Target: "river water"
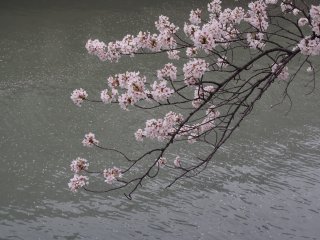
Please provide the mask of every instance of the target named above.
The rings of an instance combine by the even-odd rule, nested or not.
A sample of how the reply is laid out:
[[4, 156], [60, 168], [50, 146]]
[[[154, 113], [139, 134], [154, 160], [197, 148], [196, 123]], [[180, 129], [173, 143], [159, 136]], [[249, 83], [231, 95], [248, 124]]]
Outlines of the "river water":
[[[70, 161], [79, 155], [97, 164], [109, 161], [116, 164], [118, 160], [114, 158], [110, 161], [104, 152], [81, 147], [82, 136], [89, 131], [95, 132], [100, 140], [112, 146], [118, 146], [133, 154], [138, 154], [141, 149], [132, 136], [136, 129], [143, 126], [144, 119], [157, 116], [155, 112], [135, 111], [125, 112], [114, 106], [86, 104], [80, 109], [73, 105], [69, 97], [73, 89], [81, 87], [87, 89], [90, 95], [98, 97], [98, 91], [104, 88], [108, 75], [129, 70], [138, 70], [149, 75], [159, 68], [159, 62], [152, 57], [122, 60], [120, 64], [103, 63], [86, 53], [84, 46], [88, 38], [98, 38], [105, 41], [115, 40], [127, 33], [137, 33], [139, 29], [154, 31], [153, 24], [159, 14], [165, 14], [181, 25], [192, 8], [205, 6], [206, 1], [167, 0], [159, 1], [142, 0], [48, 1], [0, 1], [0, 106], [1, 110], [0, 133], [1, 166], [0, 171], [0, 239], [184, 239], [234, 239], [238, 240], [281, 239], [320, 239], [320, 128], [319, 91], [306, 95], [310, 89], [304, 87], [307, 77], [301, 75], [290, 90], [294, 104], [288, 115], [289, 103], [273, 108], [269, 107], [281, 100], [281, 84], [276, 83], [234, 135], [222, 148], [206, 171], [196, 178], [180, 182], [165, 191], [164, 186], [169, 176], [164, 174], [154, 181], [146, 181], [143, 188], [136, 192], [131, 202], [120, 192], [99, 195], [89, 194], [83, 191], [73, 195], [68, 189], [67, 184], [72, 175], [69, 169]], [[200, 145], [191, 149], [180, 145], [174, 150], [186, 159], [191, 159], [203, 150]]]

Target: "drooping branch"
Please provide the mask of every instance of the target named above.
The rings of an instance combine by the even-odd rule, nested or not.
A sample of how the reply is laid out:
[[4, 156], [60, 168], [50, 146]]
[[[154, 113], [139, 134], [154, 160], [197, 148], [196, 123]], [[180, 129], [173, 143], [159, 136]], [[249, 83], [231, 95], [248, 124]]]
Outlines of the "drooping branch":
[[[136, 36], [130, 35], [125, 36], [122, 41], [111, 42], [107, 45], [97, 40], [89, 40], [86, 47], [90, 53], [97, 56], [102, 60], [119, 61], [122, 56], [129, 56], [152, 54], [155, 58], [160, 54], [168, 54], [169, 60], [185, 62], [182, 68], [169, 63], [156, 72], [157, 79], [153, 83], [138, 72], [128, 72], [108, 77], [108, 89], [101, 91], [101, 100], [91, 99], [83, 88], [75, 90], [70, 98], [80, 107], [83, 101], [108, 104], [119, 104], [122, 109], [135, 108], [148, 110], [164, 108], [186, 112], [185, 118], [182, 114], [170, 111], [163, 118], [147, 120], [145, 128], [139, 129], [135, 134], [137, 141], [147, 141], [156, 139], [162, 142], [160, 147], [152, 149], [136, 157], [129, 156], [119, 149], [106, 147], [99, 143], [94, 134], [88, 133], [83, 141], [83, 146], [96, 147], [107, 152], [115, 152], [128, 166], [121, 168], [114, 167], [98, 171], [89, 171], [87, 161], [77, 159], [72, 162], [72, 168], [76, 175], [68, 185], [74, 192], [81, 187], [90, 192], [103, 193], [123, 189], [127, 198], [131, 199], [133, 194], [146, 180], [155, 178], [163, 169], [175, 171], [176, 175], [167, 185], [168, 188], [184, 177], [193, 177], [205, 170], [215, 154], [251, 112], [257, 102], [267, 91], [274, 81], [285, 81], [284, 97], [289, 98], [288, 89], [291, 83], [307, 63], [309, 65], [308, 72], [313, 72], [312, 81], [315, 85], [316, 72], [309, 55], [320, 56], [320, 6], [310, 6], [304, 1], [298, 5], [293, 1], [284, 0], [279, 2], [272, 0], [260, 0], [250, 3], [247, 10], [240, 7], [232, 9], [222, 9], [220, 0], [215, 0], [208, 4], [209, 20], [204, 20], [199, 9], [190, 11], [190, 23], [184, 25], [185, 38], [179, 33], [179, 29], [164, 16], [160, 16], [155, 25], [160, 34], [141, 32]], [[179, 156], [171, 163], [166, 159], [170, 146], [178, 142], [199, 143], [210, 146], [212, 150], [203, 158], [198, 157], [189, 163], [182, 161]], [[96, 190], [87, 186], [88, 177], [77, 174], [82, 171], [91, 174], [102, 174], [108, 184], [106, 188]], [[296, 71], [289, 77], [289, 63], [302, 54], [306, 56], [303, 61], [299, 61]], [[134, 168], [142, 170], [137, 174], [132, 172]], [[186, 57], [181, 57], [181, 51], [186, 51]]]

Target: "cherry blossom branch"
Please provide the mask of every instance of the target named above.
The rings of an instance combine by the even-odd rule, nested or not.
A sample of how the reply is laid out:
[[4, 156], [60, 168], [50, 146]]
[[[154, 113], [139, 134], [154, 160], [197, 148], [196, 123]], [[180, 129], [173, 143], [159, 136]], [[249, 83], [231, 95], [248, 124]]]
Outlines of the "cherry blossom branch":
[[[221, 0], [214, 0], [207, 5], [209, 20], [204, 19], [201, 9], [191, 10], [189, 21], [183, 28], [185, 38], [179, 32], [179, 27], [169, 21], [168, 17], [162, 16], [154, 23], [159, 33], [139, 32], [137, 36], [127, 35], [121, 40], [106, 44], [97, 40], [89, 40], [86, 45], [88, 52], [103, 61], [118, 62], [123, 56], [152, 55], [156, 58], [160, 54], [167, 53], [169, 60], [183, 63], [183, 67], [168, 63], [156, 72], [153, 83], [139, 72], [127, 72], [108, 77], [108, 87], [100, 92], [100, 100], [91, 100], [84, 89], [76, 89], [71, 96], [72, 101], [79, 106], [85, 101], [119, 105], [124, 110], [133, 109], [156, 110], [161, 108], [182, 110], [186, 115], [170, 111], [163, 118], [146, 120], [145, 127], [136, 131], [135, 136], [137, 142], [159, 140], [163, 146], [146, 151], [136, 158], [130, 157], [119, 149], [105, 147], [101, 145], [93, 133], [86, 134], [82, 142], [84, 146], [98, 148], [107, 152], [117, 153], [124, 161], [118, 164], [125, 167], [110, 167], [100, 171], [88, 171], [89, 163], [86, 159], [78, 158], [72, 161], [71, 169], [75, 174], [68, 185], [73, 192], [81, 188], [89, 192], [102, 193], [123, 189], [125, 196], [130, 200], [135, 191], [148, 179], [156, 178], [163, 169], [175, 172], [175, 177], [167, 184], [168, 188], [181, 179], [195, 177], [207, 168], [218, 150], [232, 135], [242, 122], [251, 112], [257, 102], [275, 81], [284, 82], [283, 99], [287, 98], [292, 102], [287, 90], [304, 66], [308, 64], [307, 72], [312, 73], [310, 82], [315, 86], [317, 72], [310, 56], [320, 56], [320, 6], [311, 5], [302, 0], [301, 4], [288, 0], [259, 0], [249, 3], [247, 9], [240, 7], [222, 9]], [[171, 146], [179, 142], [190, 144], [196, 142], [209, 146], [213, 149], [203, 158], [198, 157], [188, 163], [177, 156], [174, 161], [167, 159]], [[88, 187], [89, 176], [77, 175], [81, 172], [94, 175], [98, 173], [105, 179], [107, 189], [95, 190]], [[303, 62], [299, 61], [297, 69], [290, 76], [289, 67], [295, 56], [305, 56]], [[185, 51], [185, 56], [181, 56], [181, 51]]]

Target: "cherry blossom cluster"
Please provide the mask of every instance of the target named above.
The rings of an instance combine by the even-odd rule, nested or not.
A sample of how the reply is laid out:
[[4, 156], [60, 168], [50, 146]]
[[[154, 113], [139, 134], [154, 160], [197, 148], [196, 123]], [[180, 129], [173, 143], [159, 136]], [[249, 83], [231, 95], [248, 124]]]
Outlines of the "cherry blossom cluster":
[[213, 0], [212, 2], [208, 3], [207, 7], [209, 12], [212, 14], [216, 15], [214, 16], [219, 16], [220, 13], [222, 9], [221, 4], [221, 0]]
[[79, 171], [87, 170], [89, 166], [89, 164], [87, 160], [83, 158], [82, 158], [79, 157], [72, 161], [72, 162], [70, 166], [72, 172], [77, 173], [81, 172]]
[[186, 56], [189, 57], [193, 57], [197, 55], [197, 52], [198, 54], [197, 48], [193, 47], [188, 47], [186, 50]]
[[158, 70], [157, 71], [157, 78], [160, 80], [170, 79], [171, 80], [176, 80], [177, 76], [177, 67], [176, 67], [171, 63], [167, 63], [162, 69]]
[[185, 64], [184, 64], [183, 68], [184, 76], [184, 80], [185, 84], [189, 86], [192, 85], [196, 85], [208, 69], [209, 65], [205, 60], [201, 59], [191, 59], [190, 61]]
[[158, 21], [155, 22], [155, 25], [157, 29], [160, 33], [160, 34], [164, 34], [164, 35], [168, 34], [172, 34], [176, 33], [179, 28], [180, 27], [176, 27], [173, 23], [170, 22], [168, 17], [161, 15], [158, 20]]
[[[117, 74], [108, 78], [108, 84], [111, 90], [105, 89], [101, 91], [100, 96], [102, 102], [106, 104], [117, 101], [122, 109], [127, 110], [129, 105], [133, 105], [141, 100], [152, 99], [156, 101], [163, 101], [169, 98], [174, 92], [174, 90], [167, 86], [167, 81], [163, 79], [176, 80], [177, 69], [174, 65], [169, 63], [165, 65], [163, 69], [159, 70], [157, 74], [160, 81], [154, 81], [149, 91], [145, 85], [146, 80], [146, 76], [140, 76], [140, 72], [128, 72], [121, 74]], [[82, 102], [87, 99], [88, 95], [85, 90], [81, 89], [75, 89], [71, 95], [71, 99], [77, 106], [81, 106]]]
[[[245, 10], [241, 7], [236, 7], [233, 9], [228, 9], [230, 8], [223, 9], [225, 10], [221, 12], [218, 19], [219, 21], [222, 25], [225, 30], [230, 33], [230, 31], [233, 27], [234, 25], [242, 23], [241, 22], [245, 16]], [[227, 35], [223, 36], [226, 37], [226, 36]]]
[[87, 92], [83, 89], [81, 88], [79, 89], [75, 89], [72, 93], [70, 99], [71, 97], [71, 99], [74, 103], [75, 104], [80, 107], [83, 102], [88, 96]]
[[[187, 49], [186, 53], [188, 57], [194, 57], [197, 53], [197, 49], [203, 49], [207, 53], [216, 48], [217, 44], [229, 44], [229, 41], [238, 37], [240, 33], [238, 29], [234, 26], [240, 24], [242, 20], [248, 22], [256, 31], [246, 34], [246, 36], [249, 47], [253, 49], [263, 49], [265, 46], [264, 35], [269, 25], [268, 21], [267, 8], [268, 4], [276, 4], [279, 0], [259, 0], [248, 3], [248, 12], [240, 7], [222, 9], [220, 0], [214, 0], [208, 4], [209, 21], [200, 26], [202, 22], [201, 15], [203, 10], [197, 9], [190, 12], [189, 20], [190, 24], [185, 23], [184, 30], [186, 34], [194, 42], [194, 47]], [[146, 49], [152, 51], [156, 51], [167, 50], [169, 59], [179, 60], [179, 51], [175, 49], [177, 45], [174, 35], [179, 29], [177, 26], [170, 22], [168, 17], [161, 15], [155, 25], [160, 34], [152, 34], [149, 32], [139, 32], [137, 36], [131, 35], [127, 35], [120, 41], [111, 42], [106, 44], [98, 40], [88, 40], [86, 47], [89, 53], [97, 56], [102, 60], [117, 61], [123, 55], [133, 55], [141, 49]], [[315, 34], [320, 35], [320, 6], [311, 6], [310, 12], [311, 22], [310, 24]], [[291, 0], [282, 0], [280, 5], [281, 9], [284, 13], [292, 13], [297, 16], [300, 12], [300, 9], [294, 8]], [[310, 22], [306, 17], [299, 19], [299, 26], [305, 25]], [[130, 97], [122, 96], [123, 101], [130, 101]], [[111, 100], [106, 94], [106, 103]]]
[[121, 88], [126, 89], [130, 89], [130, 86], [137, 84], [142, 85], [145, 81], [146, 83], [146, 79], [144, 76], [140, 76], [140, 73], [138, 72], [129, 72], [127, 71], [126, 73], [116, 74], [113, 78], [111, 75], [108, 79], [108, 83], [109, 87], [114, 88], [120, 87]]
[[[243, 19], [256, 29], [256, 32], [250, 33], [247, 34], [247, 41], [251, 49], [263, 49], [265, 46], [264, 40], [264, 36], [263, 31], [264, 33], [267, 29], [269, 25], [268, 20], [267, 9], [267, 5], [264, 1], [260, 0], [248, 4], [250, 10], [248, 11], [246, 17]], [[267, 3], [274, 4], [273, 2], [267, 1]]]
[[183, 121], [183, 117], [182, 114], [178, 114], [171, 111], [167, 113], [163, 119], [151, 119], [146, 121], [146, 125], [144, 129], [145, 130], [139, 129], [135, 132], [135, 137], [137, 141], [143, 141], [144, 138], [155, 139], [159, 140], [157, 141], [162, 141], [171, 137], [174, 132], [175, 134], [176, 128]]
[[308, 55], [315, 56], [320, 55], [320, 5], [316, 6], [312, 5], [310, 9], [310, 12], [311, 24], [307, 18], [300, 18], [298, 21], [299, 26], [302, 27], [306, 25], [310, 26], [311, 25], [312, 31], [313, 31], [315, 35], [313, 36], [307, 36], [299, 42], [298, 47], [303, 55]]
[[172, 49], [176, 47], [176, 41], [173, 36], [179, 28], [169, 21], [168, 17], [161, 15], [158, 21], [155, 22], [155, 25], [160, 34], [152, 34], [149, 32], [139, 32], [137, 36], [131, 35], [126, 35], [121, 41], [110, 42], [106, 45], [105, 43], [98, 40], [93, 40], [89, 39], [86, 44], [86, 48], [89, 54], [95, 55], [102, 61], [108, 60], [112, 62], [116, 62], [120, 59], [122, 55], [128, 55], [132, 56], [136, 53], [141, 49], [147, 49], [154, 52], [157, 52], [161, 50], [168, 50]]
[[152, 88], [151, 95], [154, 100], [159, 101], [157, 102], [163, 101], [169, 98], [174, 92], [174, 90], [167, 86], [167, 81], [164, 80], [159, 82], [155, 81], [152, 85]]
[[[245, 16], [245, 12], [243, 8], [237, 7], [233, 9], [227, 8], [222, 11], [221, 2], [220, 0], [215, 0], [208, 4], [209, 21], [200, 26], [201, 21], [202, 23], [201, 17], [202, 11], [198, 9], [191, 11], [189, 20], [190, 24], [185, 23], [184, 27], [184, 31], [187, 36], [192, 40], [194, 45], [196, 49], [203, 49], [206, 53], [210, 53], [214, 49], [220, 44], [224, 46], [228, 45], [230, 40], [236, 39], [240, 32], [236, 27], [243, 20]], [[195, 50], [187, 49], [187, 56], [194, 56], [196, 52]]]
[[108, 59], [107, 52], [105, 51], [107, 46], [106, 45], [105, 43], [100, 41], [97, 39], [93, 40], [89, 39], [86, 44], [85, 46], [89, 54], [94, 55], [95, 55], [102, 61], [104, 61]]
[[[146, 78], [145, 76], [140, 76], [140, 72], [128, 72], [121, 74], [117, 74], [108, 78], [108, 84], [112, 91], [104, 90], [107, 94], [104, 100], [103, 96], [103, 92], [101, 92], [101, 97], [102, 101], [106, 103], [110, 103], [111, 101], [115, 101], [118, 95], [118, 101], [121, 108], [127, 110], [128, 105], [133, 105], [139, 101], [147, 98], [148, 91], [147, 91], [145, 86]], [[122, 90], [123, 92], [121, 95], [118, 90]]]
[[320, 55], [320, 38], [317, 38], [317, 37], [313, 39], [309, 36], [303, 39], [302, 39], [298, 45], [299, 48], [302, 54], [306, 55], [317, 56], [315, 55]]
[[74, 177], [72, 178], [68, 184], [69, 187], [72, 192], [77, 192], [78, 189], [84, 186], [89, 184], [88, 180], [90, 179], [86, 176], [78, 175], [77, 173], [88, 169], [89, 164], [87, 160], [79, 157], [72, 161], [72, 162], [70, 166], [71, 170], [71, 171], [75, 173]]
[[[201, 26], [198, 25], [201, 23], [201, 10], [197, 9], [191, 11], [189, 20], [191, 24], [185, 23], [184, 27], [184, 31], [187, 36], [193, 41], [195, 47], [199, 49], [203, 49], [206, 53], [210, 53], [216, 46], [220, 44], [224, 45], [228, 45], [228, 41], [234, 39], [238, 36], [239, 32], [234, 26], [238, 24], [244, 19], [245, 13], [244, 9], [240, 7], [236, 7], [236, 8], [232, 10], [228, 8], [222, 11], [221, 2], [220, 0], [215, 0], [208, 4], [209, 18], [210, 20]], [[191, 53], [189, 49], [186, 56], [190, 56], [192, 52]]]
[[191, 10], [189, 20], [191, 24], [197, 25], [201, 23], [201, 12], [203, 12], [199, 9], [195, 9], [197, 10]]
[[118, 178], [122, 178], [122, 170], [120, 168], [114, 167], [113, 168], [109, 168], [104, 170], [103, 173], [104, 179], [105, 177], [105, 182], [109, 184], [111, 184], [118, 180]]
[[[157, 74], [160, 82], [156, 81], [152, 84], [150, 90], [146, 88], [146, 76], [141, 76], [139, 72], [128, 72], [121, 74], [117, 74], [108, 78], [108, 84], [111, 90], [106, 89], [101, 92], [101, 100], [105, 103], [110, 103], [114, 101], [118, 100], [119, 104], [122, 109], [127, 110], [129, 105], [133, 105], [139, 101], [143, 100], [152, 99], [158, 101], [162, 101], [167, 99], [173, 94], [173, 90], [167, 86], [167, 81], [163, 79], [169, 78], [173, 80], [176, 79], [177, 68], [172, 64], [165, 64], [164, 69], [158, 70]], [[123, 92], [120, 95], [120, 89]]]
[[247, 42], [249, 43], [249, 47], [253, 49], [263, 49], [265, 47], [264, 38], [264, 34], [260, 32], [256, 33], [247, 33]]
[[177, 50], [169, 50], [171, 51], [167, 51], [168, 58], [172, 60], [179, 60], [180, 58], [179, 53], [181, 52]]
[[194, 35], [192, 39], [194, 43], [194, 45], [198, 48], [202, 48], [207, 54], [208, 52], [216, 47], [216, 41], [220, 40], [222, 36], [222, 33], [221, 26], [218, 21], [219, 20], [213, 19], [208, 23], [203, 25], [202, 27], [195, 31]]
[[91, 133], [85, 134], [85, 136], [82, 142], [83, 146], [87, 147], [91, 147], [95, 145], [98, 145], [99, 143], [99, 141], [95, 138], [95, 134], [94, 134], [90, 132]]
[[112, 101], [116, 101], [116, 98], [118, 94], [118, 90], [114, 88], [111, 88], [111, 90], [105, 89], [101, 91], [100, 96], [101, 99], [103, 103], [108, 104], [112, 102]]
[[[184, 124], [178, 132], [177, 127], [181, 124], [183, 120], [183, 115], [172, 112], [167, 113], [163, 119], [150, 119], [146, 121], [146, 127], [143, 129], [138, 129], [135, 134], [136, 141], [142, 141], [146, 138], [152, 139], [156, 139], [160, 141], [171, 138], [173, 134], [175, 134], [175, 138], [179, 138], [183, 136], [187, 136], [189, 140], [189, 144], [195, 142], [199, 135], [213, 128], [215, 124], [215, 119], [220, 116], [220, 113], [213, 104], [206, 110], [206, 114], [201, 123], [190, 125]], [[205, 91], [214, 91], [214, 89], [209, 85]], [[206, 92], [202, 92], [199, 94], [205, 96]]]
[[78, 189], [84, 187], [84, 186], [89, 184], [89, 178], [86, 176], [75, 174], [73, 178], [72, 178], [68, 184], [69, 187], [72, 192], [77, 192]]
[[282, 0], [281, 4], [280, 5], [282, 12], [287, 13], [288, 13], [294, 10], [292, 6], [293, 5], [291, 0]]

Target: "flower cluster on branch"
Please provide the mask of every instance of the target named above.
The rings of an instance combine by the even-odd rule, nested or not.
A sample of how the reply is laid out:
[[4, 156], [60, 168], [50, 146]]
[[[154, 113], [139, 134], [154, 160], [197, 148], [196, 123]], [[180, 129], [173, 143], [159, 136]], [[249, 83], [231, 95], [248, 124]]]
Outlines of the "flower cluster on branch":
[[[161, 170], [174, 171], [174, 178], [169, 181], [168, 187], [181, 178], [195, 176], [205, 169], [217, 151], [252, 110], [255, 104], [268, 89], [275, 80], [284, 84], [284, 98], [289, 97], [288, 88], [299, 72], [303, 71], [310, 76], [310, 83], [314, 86], [318, 70], [312, 62], [314, 57], [320, 56], [320, 3], [309, 4], [309, 1], [277, 0], [257, 0], [249, 3], [247, 7], [222, 8], [222, 0], [214, 0], [207, 4], [207, 10], [199, 9], [191, 10], [188, 20], [181, 29], [162, 14], [155, 23], [158, 33], [142, 32], [135, 35], [128, 34], [121, 40], [107, 43], [97, 40], [88, 40], [85, 46], [89, 54], [97, 56], [101, 61], [119, 62], [122, 57], [152, 54], [155, 58], [164, 53], [170, 61], [154, 70], [155, 76], [145, 76], [138, 71], [121, 73], [108, 77], [106, 88], [101, 91], [99, 100], [89, 98], [88, 93], [82, 88], [74, 90], [70, 99], [79, 107], [85, 102], [100, 102], [106, 104], [119, 104], [122, 110], [141, 109], [159, 109], [164, 107], [173, 109], [164, 116], [146, 120], [145, 127], [137, 130], [134, 135], [137, 142], [158, 140], [161, 147], [149, 150], [136, 158], [130, 157], [119, 149], [109, 148], [100, 144], [93, 133], [86, 134], [82, 142], [84, 146], [97, 148], [117, 153], [124, 162], [112, 167], [107, 162], [104, 170], [88, 171], [89, 163], [86, 159], [78, 158], [72, 161], [71, 169], [75, 174], [68, 184], [71, 190], [76, 191], [80, 188], [93, 192], [107, 192], [122, 189], [130, 200], [131, 195], [146, 179], [156, 177]], [[174, 160], [168, 157], [169, 146], [177, 142], [198, 143], [211, 146], [206, 155], [189, 162], [177, 155]], [[92, 189], [87, 186], [90, 173], [101, 175], [107, 184], [105, 189]], [[133, 174], [131, 170], [139, 165], [144, 166], [139, 174]], [[290, 64], [295, 58], [296, 70], [290, 72]], [[183, 110], [184, 116], [178, 112]]]

